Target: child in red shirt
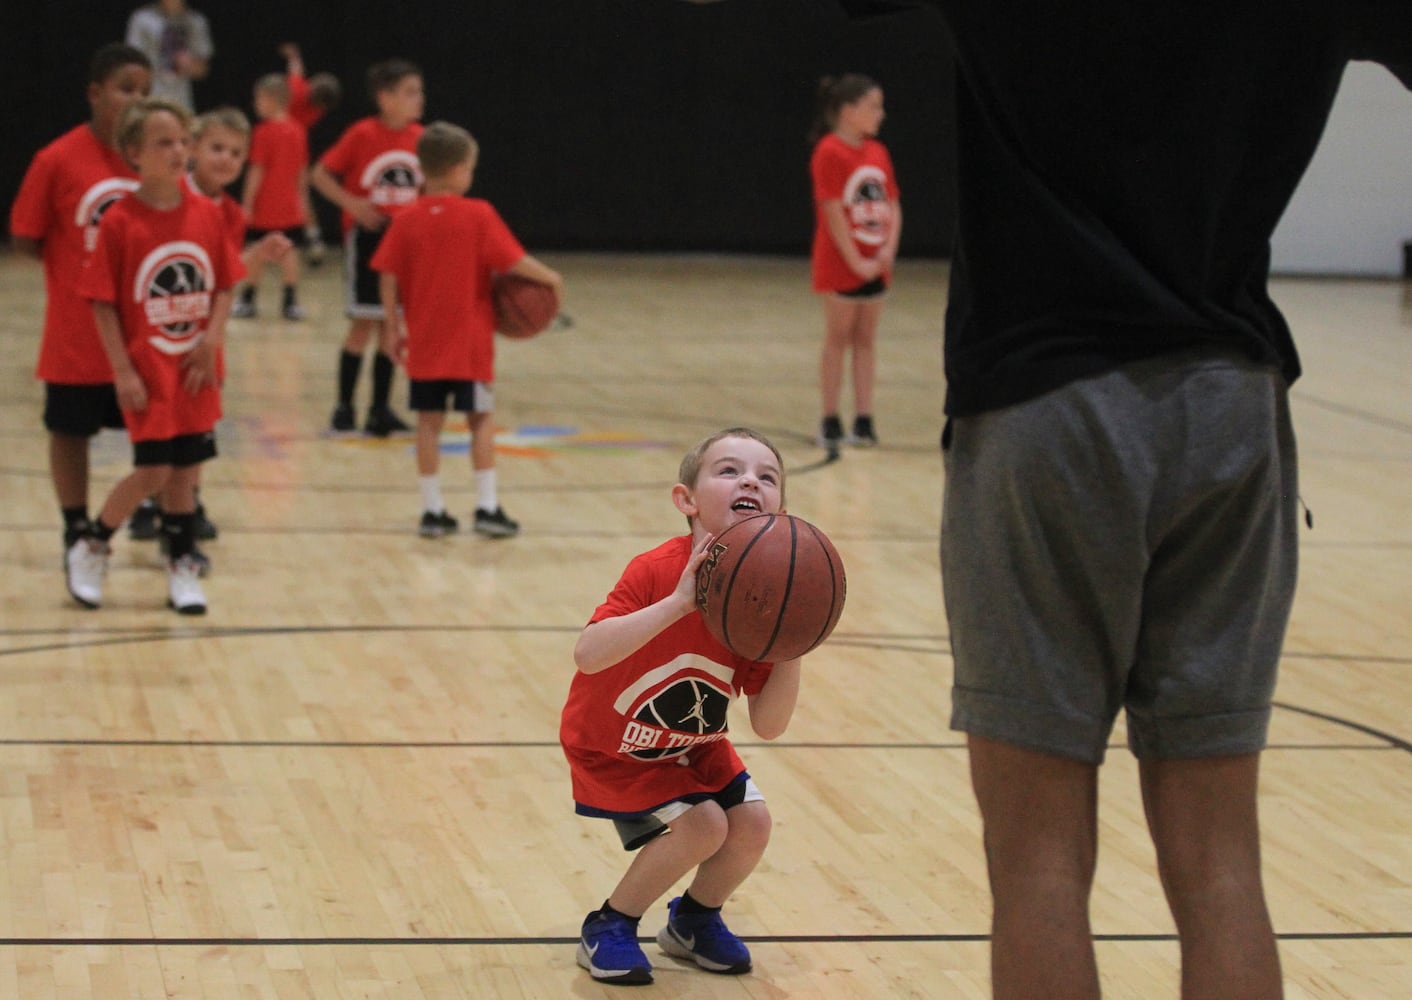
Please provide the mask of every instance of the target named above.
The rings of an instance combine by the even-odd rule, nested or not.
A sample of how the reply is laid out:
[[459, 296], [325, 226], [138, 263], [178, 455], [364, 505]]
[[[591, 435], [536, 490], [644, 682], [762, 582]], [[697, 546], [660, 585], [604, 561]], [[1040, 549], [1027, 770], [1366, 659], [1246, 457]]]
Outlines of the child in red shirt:
[[181, 106], [166, 100], [147, 100], [131, 104], [118, 124], [117, 144], [138, 172], [139, 186], [103, 216], [96, 246], [80, 280], [79, 294], [91, 301], [99, 334], [113, 372], [115, 389], [134, 448], [134, 471], [115, 485], [90, 528], [66, 553], [65, 568], [69, 591], [84, 607], [99, 607], [112, 534], [145, 497], [160, 493], [165, 499], [164, 531], [169, 545], [168, 604], [182, 614], [205, 614], [206, 602], [192, 552], [199, 464], [215, 456], [214, 426], [220, 415], [217, 363], [230, 303], [230, 288], [242, 273], [219, 210], [209, 200], [192, 196], [183, 186], [190, 153], [189, 114]]
[[[495, 315], [491, 291], [495, 273], [515, 273], [562, 291], [562, 276], [527, 254], [488, 201], [464, 198], [472, 183], [479, 148], [468, 132], [457, 126], [438, 121], [427, 128], [418, 141], [417, 153], [425, 184], [423, 197], [392, 221], [370, 265], [380, 273], [380, 297], [384, 308], [383, 351], [404, 361], [410, 384], [410, 409], [417, 411], [416, 454], [424, 510], [418, 531], [424, 537], [438, 537], [455, 531], [459, 523], [446, 512], [439, 484], [440, 437], [448, 402], [467, 415], [471, 436], [471, 458], [477, 490], [474, 529], [490, 537], [511, 537], [520, 529], [498, 503], [494, 459], [493, 396]], [[405, 335], [400, 335], [399, 305], [405, 316]]]
[[[286, 77], [290, 93], [288, 115], [308, 132], [327, 112], [338, 106], [342, 98], [342, 87], [337, 77], [326, 71], [307, 76], [299, 45], [292, 43], [283, 43], [278, 50], [286, 61]], [[310, 201], [308, 191], [308, 172], [306, 168], [301, 194], [304, 213], [306, 220], [304, 249], [311, 267], [316, 267], [322, 262], [325, 251], [318, 219]]]
[[[249, 226], [248, 238], [254, 243], [275, 232], [296, 244], [303, 241], [306, 222], [308, 150], [306, 129], [289, 115], [290, 90], [285, 76], [269, 73], [255, 82], [254, 107], [260, 120], [250, 139], [249, 165], [245, 177], [242, 204]], [[296, 298], [300, 263], [296, 254], [284, 254], [278, 260], [283, 290], [281, 313], [286, 320], [299, 321], [306, 317]], [[260, 270], [254, 268], [231, 313], [237, 318], [253, 318], [256, 314], [255, 300]]]
[[844, 436], [839, 407], [845, 360], [850, 351], [855, 413], [850, 442], [868, 447], [877, 443], [873, 419], [876, 334], [901, 232], [901, 207], [889, 153], [875, 137], [884, 117], [882, 90], [875, 81], [858, 73], [821, 80], [815, 145], [810, 164], [816, 220], [812, 252], [812, 289], [823, 297], [826, 331], [819, 364], [822, 416], [819, 442], [835, 456]]
[[44, 425], [49, 434], [49, 470], [64, 523], [64, 548], [66, 552], [88, 528], [89, 442], [103, 427], [123, 427], [112, 384], [112, 371], [98, 337], [91, 307], [77, 292], [78, 278], [97, 238], [98, 221], [109, 206], [137, 186], [136, 175], [115, 147], [117, 119], [129, 104], [148, 95], [153, 72], [148, 58], [133, 47], [117, 43], [100, 47], [91, 60], [87, 89], [91, 120], [68, 131], [36, 154], [24, 177], [10, 216], [10, 228], [16, 252], [42, 259], [46, 294], [45, 318], [36, 375], [45, 383]]
[[[338, 363], [338, 403], [330, 421], [333, 432], [349, 432], [356, 429], [352, 401], [365, 349], [375, 338], [381, 343], [382, 312], [376, 273], [368, 266], [390, 219], [416, 201], [422, 180], [415, 151], [424, 103], [422, 72], [411, 62], [395, 59], [375, 64], [369, 71], [369, 87], [379, 114], [356, 121], [317, 162], [309, 174], [312, 187], [341, 209], [345, 235], [345, 267], [350, 276], [347, 312], [351, 322]], [[389, 402], [395, 365], [390, 355], [380, 349], [375, 355], [371, 404], [363, 427], [366, 434], [382, 437], [411, 429], [391, 411]]]
[[716, 973], [741, 974], [751, 969], [750, 951], [721, 921], [719, 909], [759, 862], [769, 838], [771, 818], [764, 801], [727, 737], [727, 707], [737, 694], [747, 695], [751, 726], [762, 739], [776, 739], [786, 730], [798, 700], [801, 659], [762, 664], [733, 654], [710, 634], [695, 604], [696, 574], [714, 538], [739, 519], [784, 510], [784, 465], [778, 451], [761, 434], [734, 427], [706, 438], [684, 457], [671, 500], [687, 519], [691, 531], [634, 558], [578, 639], [574, 653], [577, 668], [562, 715], [560, 739], [570, 767], [577, 813], [613, 819], [625, 849], [639, 853], [602, 907], [585, 918], [576, 961], [596, 979], [619, 984], [652, 983], [652, 966], [637, 942], [637, 924], [647, 909], [683, 876], [696, 869], [686, 893], [668, 903], [668, 921], [656, 937], [663, 951]]

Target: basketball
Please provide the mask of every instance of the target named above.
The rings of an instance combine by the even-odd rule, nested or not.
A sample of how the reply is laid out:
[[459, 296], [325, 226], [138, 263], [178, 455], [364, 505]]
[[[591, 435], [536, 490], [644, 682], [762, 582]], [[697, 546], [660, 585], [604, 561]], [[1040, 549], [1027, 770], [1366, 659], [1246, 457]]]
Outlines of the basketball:
[[732, 652], [756, 661], [776, 662], [800, 657], [823, 642], [836, 626], [844, 605], [846, 590], [844, 566], [834, 546], [823, 532], [802, 518], [784, 514], [761, 514], [733, 524], [714, 539], [697, 574], [696, 602], [710, 632]]
[[542, 332], [552, 323], [560, 308], [558, 296], [552, 288], [516, 274], [507, 273], [495, 277], [492, 291], [498, 332], [508, 337], [519, 339], [532, 337]]

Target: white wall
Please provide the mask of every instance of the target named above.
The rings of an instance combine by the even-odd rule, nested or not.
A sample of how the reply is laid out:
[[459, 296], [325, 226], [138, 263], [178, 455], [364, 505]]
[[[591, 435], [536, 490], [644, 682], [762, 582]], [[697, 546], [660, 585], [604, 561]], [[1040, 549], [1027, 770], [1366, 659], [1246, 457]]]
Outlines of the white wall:
[[1402, 275], [1404, 242], [1412, 242], [1412, 94], [1383, 67], [1357, 61], [1348, 67], [1321, 145], [1273, 238], [1273, 269], [1278, 273], [1311, 274]]

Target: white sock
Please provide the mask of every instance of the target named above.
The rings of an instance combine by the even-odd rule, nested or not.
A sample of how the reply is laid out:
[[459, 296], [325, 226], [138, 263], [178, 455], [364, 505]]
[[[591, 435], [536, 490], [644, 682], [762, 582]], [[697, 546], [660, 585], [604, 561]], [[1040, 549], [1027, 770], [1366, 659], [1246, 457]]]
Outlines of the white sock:
[[496, 469], [475, 470], [474, 476], [477, 493], [477, 508], [493, 514], [498, 508]]
[[434, 473], [430, 475], [417, 477], [422, 497], [424, 510], [434, 513], [441, 513], [445, 511], [445, 507], [441, 492], [439, 480], [439, 474]]

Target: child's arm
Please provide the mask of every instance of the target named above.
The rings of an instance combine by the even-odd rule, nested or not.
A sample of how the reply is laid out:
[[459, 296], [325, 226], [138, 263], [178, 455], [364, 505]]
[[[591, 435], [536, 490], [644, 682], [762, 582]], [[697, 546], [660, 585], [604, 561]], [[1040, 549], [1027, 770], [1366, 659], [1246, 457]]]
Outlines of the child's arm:
[[575, 646], [574, 658], [577, 669], [586, 674], [597, 673], [616, 664], [640, 648], [660, 632], [695, 610], [696, 573], [714, 536], [707, 533], [695, 546], [674, 591], [657, 602], [622, 616], [604, 619], [590, 624], [582, 632]]
[[113, 303], [94, 300], [92, 304], [99, 337], [114, 374], [114, 385], [119, 405], [124, 410], [140, 412], [147, 407], [147, 393], [145, 385], [133, 366], [126, 348], [116, 307]]
[[182, 361], [183, 385], [187, 392], [194, 394], [206, 386], [217, 384], [216, 360], [224, 344], [226, 323], [233, 303], [233, 295], [230, 288], [217, 291], [212, 298], [211, 312], [205, 332], [194, 348], [185, 355]]
[[315, 163], [310, 172], [310, 185], [324, 197], [354, 218], [362, 228], [376, 231], [381, 229], [388, 223], [388, 217], [377, 210], [369, 199], [359, 197], [343, 188], [338, 179], [321, 163]]
[[305, 69], [300, 48], [296, 43], [287, 42], [280, 45], [276, 51], [286, 60], [286, 74], [294, 76], [305, 77]]
[[752, 728], [757, 735], [766, 740], [776, 739], [783, 734], [792, 718], [799, 690], [802, 658], [776, 662], [760, 692], [748, 696], [748, 710]]
[[19, 255], [34, 259], [42, 259], [42, 241], [33, 238], [18, 236], [13, 236], [11, 242], [13, 251]]
[[264, 164], [250, 163], [247, 168], [242, 195], [242, 209], [247, 217], [252, 216], [257, 195], [263, 180], [265, 169]]
[[878, 277], [883, 266], [876, 260], [863, 257], [856, 247], [851, 234], [851, 228], [845, 214], [842, 201], [837, 199], [831, 199], [823, 202], [822, 210], [830, 237], [849, 268], [864, 281], [870, 281]]
[[398, 309], [398, 291], [396, 275], [391, 272], [380, 272], [379, 277], [379, 295], [384, 315], [382, 327], [380, 349], [388, 356], [399, 362], [405, 361], [407, 338]]
[[896, 260], [902, 226], [902, 212], [900, 202], [896, 198], [889, 201], [892, 221], [889, 236], [884, 245], [880, 248], [876, 258], [882, 267], [890, 268]]
[[563, 286], [563, 278], [558, 272], [548, 267], [531, 255], [527, 254], [509, 269], [509, 273], [513, 273], [553, 288], [558, 296], [562, 298]]
[[282, 232], [274, 231], [266, 234], [255, 243], [246, 245], [240, 252], [240, 261], [247, 274], [254, 274], [262, 264], [279, 260], [292, 249], [293, 244]]

